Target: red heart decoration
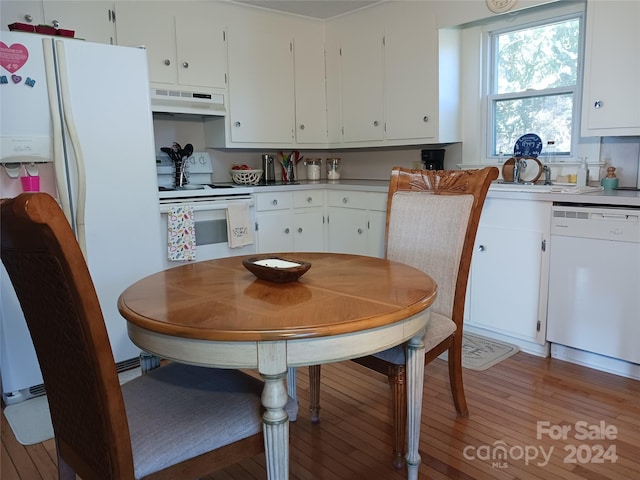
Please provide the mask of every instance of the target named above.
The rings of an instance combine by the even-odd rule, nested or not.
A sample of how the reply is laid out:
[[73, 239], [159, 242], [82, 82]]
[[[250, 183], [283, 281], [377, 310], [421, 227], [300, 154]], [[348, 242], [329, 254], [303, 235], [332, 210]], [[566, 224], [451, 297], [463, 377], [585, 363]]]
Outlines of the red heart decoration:
[[0, 42], [0, 65], [5, 69], [11, 73], [18, 71], [27, 61], [29, 54], [27, 48], [21, 44], [12, 44], [11, 46], [7, 46], [4, 42]]

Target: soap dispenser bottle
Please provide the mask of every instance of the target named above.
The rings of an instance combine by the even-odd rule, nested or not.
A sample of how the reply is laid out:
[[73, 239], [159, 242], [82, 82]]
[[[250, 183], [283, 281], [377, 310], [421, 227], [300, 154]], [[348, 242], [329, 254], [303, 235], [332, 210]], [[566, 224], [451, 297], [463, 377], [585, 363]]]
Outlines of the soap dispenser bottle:
[[577, 173], [577, 181], [576, 183], [578, 187], [583, 187], [588, 185], [589, 172], [587, 162], [587, 157], [581, 157], [581, 161]]

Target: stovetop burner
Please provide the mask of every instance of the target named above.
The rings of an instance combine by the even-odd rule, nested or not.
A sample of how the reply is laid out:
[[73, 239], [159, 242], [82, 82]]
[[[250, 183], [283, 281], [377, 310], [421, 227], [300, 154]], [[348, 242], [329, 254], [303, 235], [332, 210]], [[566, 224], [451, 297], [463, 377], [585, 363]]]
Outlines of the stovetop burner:
[[235, 187], [232, 185], [228, 185], [206, 184], [188, 184], [180, 188], [159, 186], [159, 191], [182, 191], [193, 190], [214, 189], [229, 189]]

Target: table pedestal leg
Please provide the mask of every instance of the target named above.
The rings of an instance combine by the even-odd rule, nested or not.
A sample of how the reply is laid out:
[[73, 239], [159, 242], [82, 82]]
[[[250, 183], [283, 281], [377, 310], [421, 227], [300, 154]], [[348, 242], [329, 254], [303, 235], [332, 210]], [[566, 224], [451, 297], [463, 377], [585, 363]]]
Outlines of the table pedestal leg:
[[408, 476], [408, 480], [417, 480], [419, 467], [421, 462], [421, 458], [419, 453], [420, 430], [422, 407], [423, 388], [424, 380], [424, 369], [425, 347], [421, 337], [414, 337], [409, 342], [407, 348], [407, 358], [406, 362], [407, 370], [407, 376], [406, 380], [407, 388], [407, 427], [408, 445], [406, 457]]
[[289, 480], [289, 432], [288, 415], [284, 408], [288, 399], [284, 381], [286, 373], [274, 375], [261, 374], [265, 384], [262, 395], [262, 403], [266, 410], [263, 416], [263, 431], [264, 435], [267, 475], [268, 480]]

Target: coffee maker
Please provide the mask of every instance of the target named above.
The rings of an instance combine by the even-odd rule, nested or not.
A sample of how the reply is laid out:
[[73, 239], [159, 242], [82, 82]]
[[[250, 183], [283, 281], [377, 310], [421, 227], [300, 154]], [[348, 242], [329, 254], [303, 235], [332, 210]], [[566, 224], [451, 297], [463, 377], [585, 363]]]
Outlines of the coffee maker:
[[445, 149], [426, 149], [421, 151], [421, 160], [424, 170], [444, 170], [444, 161]]

